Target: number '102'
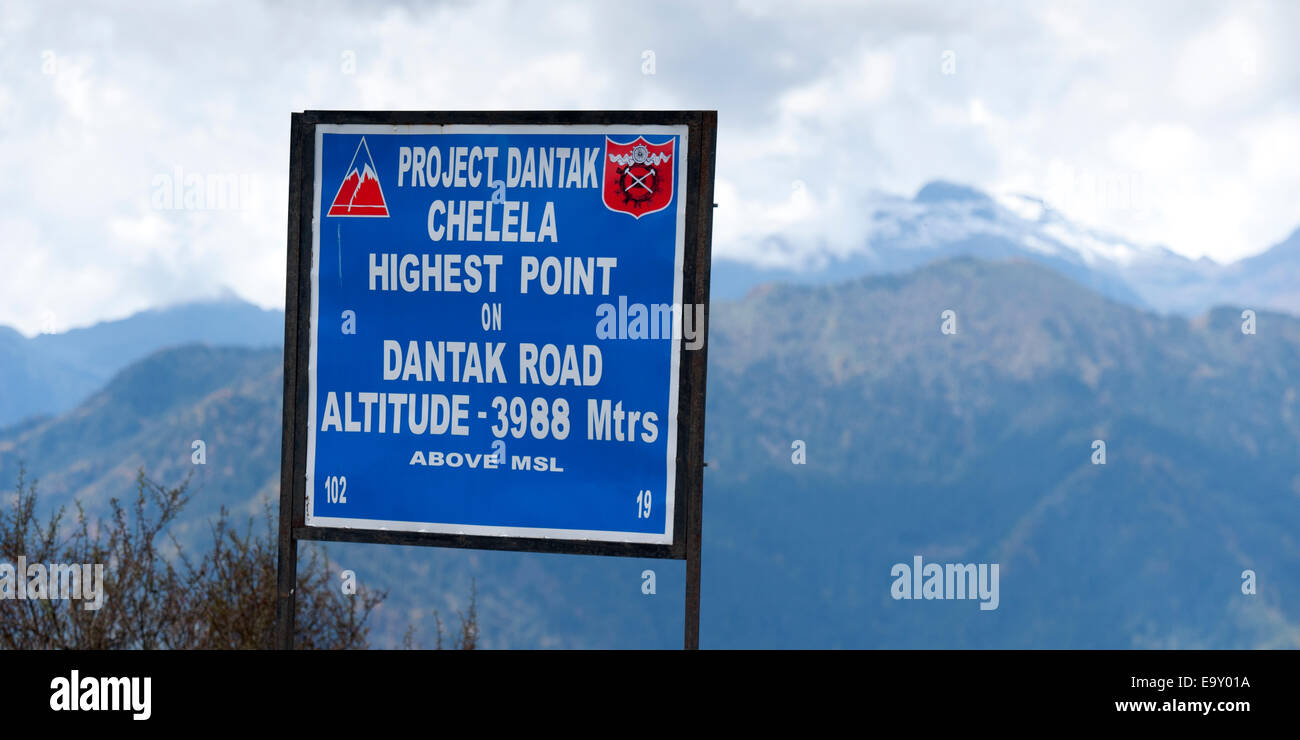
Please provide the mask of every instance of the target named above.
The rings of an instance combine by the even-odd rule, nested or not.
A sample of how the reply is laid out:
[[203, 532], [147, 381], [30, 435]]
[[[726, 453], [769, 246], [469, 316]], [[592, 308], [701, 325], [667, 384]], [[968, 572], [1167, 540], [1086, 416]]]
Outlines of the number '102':
[[324, 484], [328, 503], [347, 503], [346, 494], [347, 482], [345, 476], [330, 476], [325, 479]]

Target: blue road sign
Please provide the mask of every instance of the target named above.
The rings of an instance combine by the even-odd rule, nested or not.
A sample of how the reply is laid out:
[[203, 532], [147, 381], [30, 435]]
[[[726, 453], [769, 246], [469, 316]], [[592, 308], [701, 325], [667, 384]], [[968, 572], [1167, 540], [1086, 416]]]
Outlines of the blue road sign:
[[420, 125], [318, 124], [315, 137], [306, 489], [307, 526], [662, 544], [672, 545], [678, 448], [678, 382], [681, 353], [703, 342], [702, 308], [682, 305], [688, 136], [686, 125]]

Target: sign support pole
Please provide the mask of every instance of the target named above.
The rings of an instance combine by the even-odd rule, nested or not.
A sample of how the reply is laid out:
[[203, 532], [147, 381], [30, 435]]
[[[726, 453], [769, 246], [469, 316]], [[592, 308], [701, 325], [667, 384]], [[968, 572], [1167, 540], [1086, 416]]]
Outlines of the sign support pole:
[[277, 592], [275, 648], [282, 650], [292, 650], [295, 621], [296, 595], [295, 591], [297, 543], [290, 534], [287, 544], [283, 537], [280, 542], [280, 553], [277, 578]]
[[[687, 416], [697, 421], [701, 433], [692, 439], [686, 450], [686, 539], [685, 544], [686, 574], [684, 650], [699, 650], [703, 500], [704, 442], [703, 434], [705, 410], [704, 391], [706, 386], [708, 317], [702, 310], [697, 318], [697, 330], [703, 332], [706, 341], [691, 352], [698, 355], [688, 368], [685, 386]], [[716, 111], [703, 111], [701, 116], [694, 149], [699, 159], [696, 168], [696, 181], [688, 196], [688, 205], [695, 222], [688, 227], [688, 247], [697, 255], [682, 280], [692, 286], [689, 292], [697, 306], [707, 305], [710, 285], [711, 246], [716, 146]]]
[[[312, 145], [310, 130], [301, 113], [293, 113], [291, 119], [290, 168], [288, 210], [288, 242], [286, 272], [286, 324], [284, 348], [282, 456], [279, 513], [276, 615], [274, 648], [284, 650], [293, 650], [296, 609], [296, 571], [298, 544], [294, 529], [302, 520], [299, 487], [294, 485], [294, 475], [299, 454], [296, 424], [299, 416], [301, 371], [306, 365], [307, 358], [302, 356], [300, 334], [306, 331], [304, 311], [310, 313], [309, 281], [302, 278], [311, 274], [310, 262], [303, 269], [300, 242], [304, 229], [304, 219], [311, 215], [302, 208], [304, 188], [309, 187], [311, 168], [307, 166]], [[305, 228], [310, 229], [309, 220]]]
[[687, 515], [693, 520], [687, 542], [686, 579], [685, 604], [684, 650], [699, 650], [699, 629], [701, 566], [701, 539], [699, 521], [693, 510]]

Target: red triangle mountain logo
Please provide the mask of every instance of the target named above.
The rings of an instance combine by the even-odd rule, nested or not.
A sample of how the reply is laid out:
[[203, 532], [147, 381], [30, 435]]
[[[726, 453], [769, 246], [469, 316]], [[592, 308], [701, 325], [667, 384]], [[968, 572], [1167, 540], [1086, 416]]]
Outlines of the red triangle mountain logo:
[[364, 137], [362, 137], [343, 181], [326, 216], [335, 217], [388, 217], [389, 214], [372, 158]]

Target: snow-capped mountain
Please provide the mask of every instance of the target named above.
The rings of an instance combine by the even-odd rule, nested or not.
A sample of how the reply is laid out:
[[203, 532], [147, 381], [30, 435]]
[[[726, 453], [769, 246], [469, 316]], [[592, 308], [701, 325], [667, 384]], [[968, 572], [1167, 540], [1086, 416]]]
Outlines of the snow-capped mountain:
[[986, 259], [1025, 258], [1042, 263], [1115, 300], [1167, 313], [1198, 314], [1219, 303], [1300, 313], [1300, 292], [1292, 289], [1300, 275], [1300, 231], [1285, 242], [1259, 256], [1225, 266], [1208, 259], [1191, 260], [1159, 245], [1143, 244], [1072, 222], [1037, 198], [1025, 195], [993, 196], [963, 185], [935, 180], [921, 188], [914, 198], [881, 195], [869, 204], [871, 231], [859, 248], [845, 255], [824, 257], [805, 270], [761, 268], [721, 258], [715, 261], [713, 277], [716, 298], [737, 298], [755, 284], [777, 281], [823, 283], [858, 275], [901, 272], [945, 257], [970, 256]]
[[342, 183], [327, 215], [332, 216], [388, 216], [388, 211], [377, 175], [369, 162], [365, 161], [359, 169], [354, 165]]

